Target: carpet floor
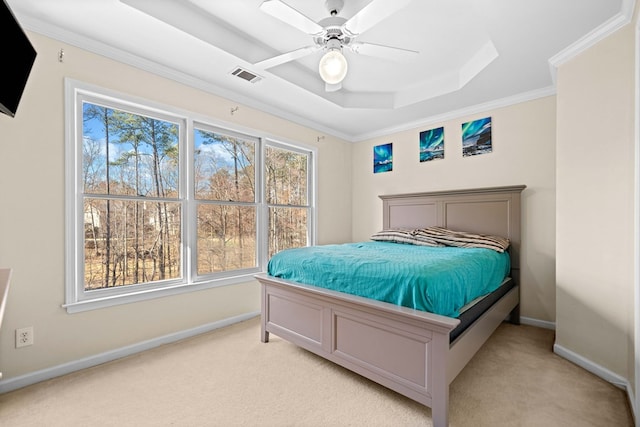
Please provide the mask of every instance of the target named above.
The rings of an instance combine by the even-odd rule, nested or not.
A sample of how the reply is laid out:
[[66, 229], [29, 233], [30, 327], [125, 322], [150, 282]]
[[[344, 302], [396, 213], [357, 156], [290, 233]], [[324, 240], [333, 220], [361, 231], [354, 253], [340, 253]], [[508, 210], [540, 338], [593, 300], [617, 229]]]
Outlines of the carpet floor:
[[[3, 427], [42, 426], [50, 427], [137, 426], [431, 426], [430, 409], [295, 346], [272, 334], [268, 344], [259, 342], [259, 319], [256, 318], [201, 335], [0, 395], [0, 423]], [[475, 427], [634, 426], [625, 392], [553, 353], [554, 331], [528, 326], [503, 323], [450, 386], [450, 423], [452, 427], [471, 426]]]

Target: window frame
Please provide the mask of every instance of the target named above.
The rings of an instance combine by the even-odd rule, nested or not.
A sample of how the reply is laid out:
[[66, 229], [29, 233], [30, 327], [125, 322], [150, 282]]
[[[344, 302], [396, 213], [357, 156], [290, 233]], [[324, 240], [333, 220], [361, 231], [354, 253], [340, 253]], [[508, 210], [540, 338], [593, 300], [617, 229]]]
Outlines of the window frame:
[[[74, 313], [222, 286], [252, 281], [254, 274], [265, 271], [268, 260], [268, 207], [266, 203], [264, 187], [265, 183], [264, 157], [266, 146], [270, 145], [308, 155], [308, 173], [307, 177], [308, 211], [307, 241], [310, 246], [316, 243], [316, 194], [317, 148], [297, 142], [287, 141], [266, 133], [174, 107], [157, 103], [65, 77], [65, 298], [64, 308], [70, 313]], [[179, 124], [179, 173], [178, 199], [162, 199], [169, 202], [178, 202], [181, 207], [181, 276], [176, 279], [88, 291], [84, 291], [84, 221], [82, 171], [83, 102], [89, 102], [109, 108], [117, 109]], [[256, 140], [255, 160], [256, 252], [256, 267], [197, 275], [197, 227], [194, 170], [195, 129], [213, 130], [228, 135]], [[237, 202], [243, 207], [254, 203]]]
[[[261, 167], [263, 185], [261, 187], [264, 212], [260, 217], [264, 219], [264, 227], [268, 229], [269, 209], [273, 207], [306, 208], [308, 217], [307, 238], [308, 245], [315, 245], [316, 223], [315, 216], [316, 212], [314, 208], [315, 202], [313, 204], [315, 191], [314, 180], [315, 178], [312, 172], [315, 168], [313, 163], [316, 155], [307, 158], [307, 197], [308, 205], [302, 205], [275, 204], [267, 202], [264, 192], [266, 180], [264, 174], [265, 168]], [[290, 151], [300, 154], [307, 154], [308, 152], [300, 147], [294, 146], [273, 139], [265, 138], [261, 147], [261, 156], [264, 166], [264, 159], [267, 157], [265, 152], [268, 146]], [[263, 259], [262, 261], [265, 266], [268, 261], [269, 255], [269, 248], [268, 233], [260, 233], [265, 235], [265, 239], [262, 250]]]
[[[262, 185], [262, 175], [256, 166], [254, 179], [255, 185], [255, 193], [254, 202], [230, 201], [199, 201], [195, 195], [195, 185], [191, 185], [189, 193], [192, 200], [189, 218], [193, 218], [190, 239], [194, 242], [191, 250], [192, 258], [190, 272], [194, 282], [204, 282], [212, 280], [258, 273], [264, 270], [260, 258], [260, 253], [262, 230], [260, 223], [261, 212], [260, 207], [263, 192]], [[256, 267], [247, 268], [216, 273], [199, 274], [197, 261], [198, 257], [197, 236], [197, 207], [202, 204], [211, 205], [242, 206], [256, 206]], [[223, 134], [241, 139], [254, 140], [255, 144], [255, 165], [261, 164], [263, 158], [261, 151], [261, 138], [256, 136], [212, 124], [194, 120], [190, 137], [194, 134], [196, 129]], [[190, 143], [188, 148], [191, 154], [189, 164], [193, 166], [195, 143]], [[189, 183], [193, 184], [195, 179], [193, 167], [189, 176]]]

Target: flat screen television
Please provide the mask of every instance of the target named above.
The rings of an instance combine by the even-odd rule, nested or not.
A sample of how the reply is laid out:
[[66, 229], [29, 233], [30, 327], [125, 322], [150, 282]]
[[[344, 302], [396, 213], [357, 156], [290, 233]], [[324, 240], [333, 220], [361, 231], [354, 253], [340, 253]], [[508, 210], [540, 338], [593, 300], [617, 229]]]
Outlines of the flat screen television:
[[0, 79], [0, 112], [8, 115], [14, 118], [36, 56], [36, 52], [26, 35], [19, 24], [5, 0], [0, 0], [0, 38], [6, 46], [10, 46], [3, 54], [2, 76]]

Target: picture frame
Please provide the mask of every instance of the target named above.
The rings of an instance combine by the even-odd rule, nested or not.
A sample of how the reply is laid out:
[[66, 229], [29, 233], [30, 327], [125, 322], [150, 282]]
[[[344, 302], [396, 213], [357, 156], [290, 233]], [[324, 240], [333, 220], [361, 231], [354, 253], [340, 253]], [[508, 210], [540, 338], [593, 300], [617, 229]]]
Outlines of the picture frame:
[[444, 159], [445, 154], [444, 135], [444, 127], [440, 127], [428, 130], [419, 132], [419, 162], [425, 162], [440, 159]]
[[463, 157], [467, 157], [480, 155], [490, 153], [492, 152], [492, 122], [491, 117], [488, 117], [467, 122], [462, 124], [462, 143]]
[[393, 150], [392, 143], [388, 143], [373, 147], [373, 172], [376, 173], [388, 172], [393, 170]]

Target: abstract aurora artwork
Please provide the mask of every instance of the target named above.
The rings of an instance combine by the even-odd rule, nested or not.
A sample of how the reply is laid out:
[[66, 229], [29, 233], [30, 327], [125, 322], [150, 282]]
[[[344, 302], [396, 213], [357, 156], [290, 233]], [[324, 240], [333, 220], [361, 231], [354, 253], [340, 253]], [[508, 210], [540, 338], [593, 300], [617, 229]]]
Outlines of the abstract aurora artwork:
[[420, 162], [430, 161], [436, 159], [444, 159], [444, 128], [441, 127], [433, 129], [420, 132], [419, 137], [419, 144]]
[[393, 167], [392, 143], [382, 145], [374, 146], [373, 151], [373, 172], [375, 173], [392, 171]]
[[465, 123], [462, 124], [462, 137], [463, 157], [478, 155], [492, 152], [491, 117], [485, 118]]

